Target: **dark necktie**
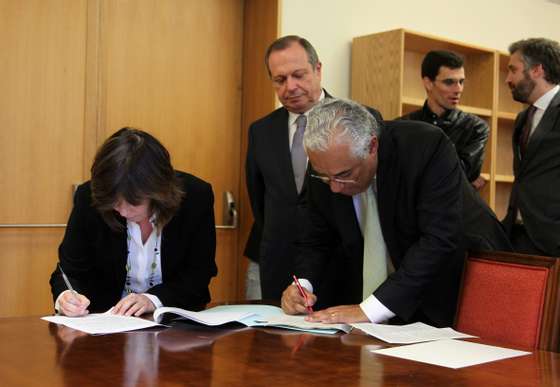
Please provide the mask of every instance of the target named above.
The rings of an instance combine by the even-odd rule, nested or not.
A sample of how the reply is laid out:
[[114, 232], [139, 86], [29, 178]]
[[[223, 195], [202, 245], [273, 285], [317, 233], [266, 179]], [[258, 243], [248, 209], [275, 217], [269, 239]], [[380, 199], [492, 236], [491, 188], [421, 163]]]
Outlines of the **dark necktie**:
[[537, 109], [535, 106], [531, 105], [528, 109], [527, 115], [522, 131], [520, 135], [519, 143], [520, 151], [521, 158], [524, 158], [531, 132], [531, 129], [534, 115]]
[[303, 146], [303, 137], [307, 121], [307, 117], [301, 113], [296, 120], [296, 131], [293, 139], [291, 151], [291, 157], [297, 192], [300, 193], [304, 181], [307, 163], [307, 158]]

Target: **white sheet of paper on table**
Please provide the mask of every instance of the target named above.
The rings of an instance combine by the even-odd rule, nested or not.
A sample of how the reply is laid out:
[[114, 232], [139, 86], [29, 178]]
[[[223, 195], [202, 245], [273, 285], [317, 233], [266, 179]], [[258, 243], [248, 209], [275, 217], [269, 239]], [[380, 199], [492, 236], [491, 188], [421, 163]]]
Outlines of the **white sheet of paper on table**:
[[505, 359], [531, 354], [528, 352], [499, 347], [459, 340], [438, 340], [427, 342], [375, 350], [372, 350], [373, 353], [401, 358], [455, 369]]
[[438, 328], [422, 323], [418, 322], [413, 324], [403, 325], [395, 325], [364, 323], [356, 323], [350, 324], [355, 328], [359, 329], [368, 334], [389, 343], [398, 344], [409, 344], [428, 341], [447, 339], [468, 338], [472, 338], [477, 337], [456, 331], [450, 328]]
[[89, 334], [106, 334], [123, 332], [153, 327], [162, 325], [152, 321], [136, 317], [129, 317], [117, 315], [106, 312], [107, 313], [90, 314], [82, 317], [50, 316], [42, 317], [42, 319], [51, 322], [64, 325], [71, 328], [85, 332]]

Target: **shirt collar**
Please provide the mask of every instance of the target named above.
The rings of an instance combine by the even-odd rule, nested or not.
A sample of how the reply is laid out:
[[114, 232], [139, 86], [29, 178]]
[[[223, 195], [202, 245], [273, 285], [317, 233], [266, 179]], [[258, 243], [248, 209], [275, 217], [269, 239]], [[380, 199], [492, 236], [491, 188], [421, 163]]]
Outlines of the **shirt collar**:
[[560, 85], [557, 85], [544, 94], [533, 103], [533, 107], [534, 106], [541, 110], [546, 110], [554, 97], [560, 89]]
[[[289, 125], [295, 125], [295, 122], [298, 117], [302, 114], [308, 116], [309, 113], [312, 108], [302, 113], [297, 113], [289, 112]], [[322, 88], [320, 97], [318, 101], [322, 101], [325, 97], [325, 93], [323, 89]]]
[[428, 119], [445, 120], [453, 120], [453, 114], [456, 113], [456, 109], [445, 109], [442, 115], [441, 116], [437, 116], [429, 107], [427, 100], [426, 100], [423, 107], [423, 112], [424, 116], [430, 118]]
[[[152, 225], [154, 229], [157, 229], [157, 214], [153, 213], [149, 219], [149, 221]], [[133, 221], [126, 220], [127, 227], [131, 227], [132, 224], [139, 225], [135, 222], [131, 222]]]

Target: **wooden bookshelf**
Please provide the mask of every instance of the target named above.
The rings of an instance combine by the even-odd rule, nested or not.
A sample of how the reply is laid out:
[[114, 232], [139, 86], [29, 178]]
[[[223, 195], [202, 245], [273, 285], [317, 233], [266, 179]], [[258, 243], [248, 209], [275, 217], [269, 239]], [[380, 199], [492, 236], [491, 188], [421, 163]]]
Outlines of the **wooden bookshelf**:
[[510, 91], [505, 83], [509, 55], [498, 51], [435, 36], [403, 29], [399, 29], [353, 38], [352, 49], [351, 95], [354, 100], [379, 109], [385, 119], [393, 119], [418, 109], [423, 105], [426, 96], [421, 77], [421, 63], [428, 50], [450, 50], [464, 55], [466, 79], [460, 107], [463, 111], [477, 115], [488, 122], [491, 132], [486, 148], [482, 171], [482, 176], [488, 181], [480, 193], [483, 198], [501, 219], [505, 214], [513, 180], [512, 163], [512, 142], [513, 124], [517, 113], [522, 109], [522, 105], [512, 100]]

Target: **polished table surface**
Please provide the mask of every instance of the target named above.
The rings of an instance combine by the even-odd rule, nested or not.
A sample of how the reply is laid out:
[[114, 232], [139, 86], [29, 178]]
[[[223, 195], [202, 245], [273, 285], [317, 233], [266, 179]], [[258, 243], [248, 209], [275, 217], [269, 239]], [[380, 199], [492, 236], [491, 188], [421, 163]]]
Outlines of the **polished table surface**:
[[181, 323], [170, 328], [100, 336], [91, 336], [32, 317], [0, 319], [0, 386], [239, 386], [533, 386], [560, 386], [560, 354], [545, 352], [535, 352], [530, 355], [455, 370], [371, 353], [369, 350], [388, 346], [379, 340], [359, 333], [341, 334], [333, 336], [304, 334], [280, 329], [220, 328], [204, 327]]

